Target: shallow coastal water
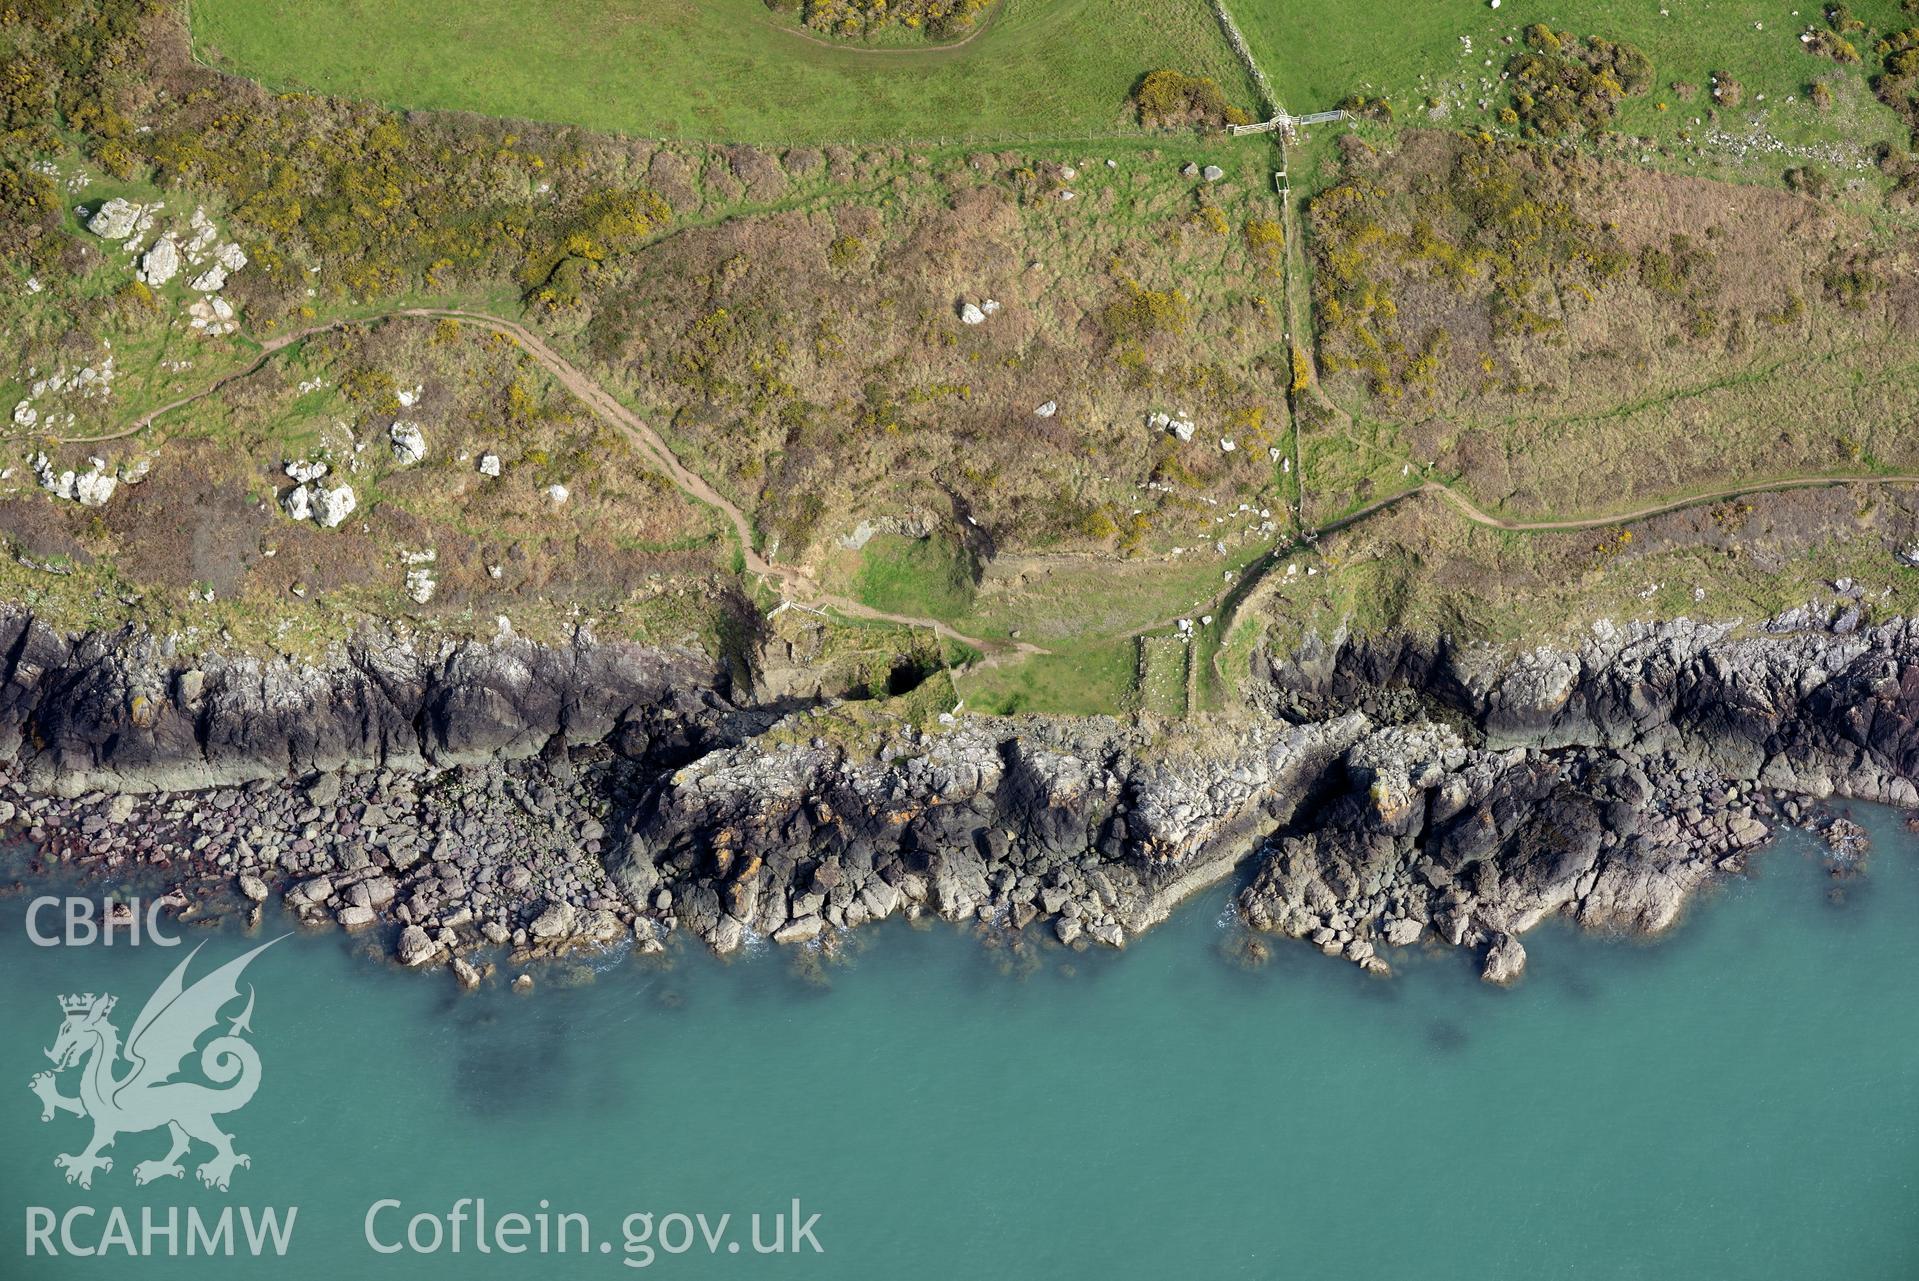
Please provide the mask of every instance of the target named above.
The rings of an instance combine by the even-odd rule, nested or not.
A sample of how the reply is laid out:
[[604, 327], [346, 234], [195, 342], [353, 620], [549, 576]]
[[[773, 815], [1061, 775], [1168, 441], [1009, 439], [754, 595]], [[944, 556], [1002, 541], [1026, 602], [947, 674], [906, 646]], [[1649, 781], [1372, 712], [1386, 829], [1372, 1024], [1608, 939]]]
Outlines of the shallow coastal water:
[[[1411, 956], [1383, 983], [1292, 943], [1250, 972], [1223, 956], [1225, 888], [1208, 893], [1122, 955], [1044, 950], [1036, 972], [1009, 978], [979, 944], [945, 926], [872, 930], [824, 989], [797, 978], [779, 950], [726, 964], [690, 951], [666, 972], [611, 957], [594, 984], [461, 996], [448, 976], [391, 973], [334, 932], [298, 932], [251, 967], [262, 1090], [225, 1124], [252, 1159], [226, 1194], [172, 1181], [137, 1189], [131, 1166], [165, 1150], [163, 1133], [123, 1135], [90, 1192], [66, 1185], [52, 1158], [83, 1143], [86, 1126], [65, 1114], [43, 1125], [27, 1080], [46, 1065], [65, 991], [114, 991], [121, 1030], [186, 948], [36, 948], [26, 941], [24, 896], [0, 901], [0, 1186], [0, 1277], [617, 1277], [653, 1253], [645, 1274], [861, 1278], [936, 1277], [1908, 1278], [1919, 1274], [1919, 843], [1889, 814], [1865, 812], [1877, 845], [1867, 876], [1834, 883], [1798, 835], [1697, 906], [1675, 934], [1652, 945], [1592, 939], [1558, 927], [1529, 937], [1530, 971], [1514, 991], [1485, 988], [1463, 956]], [[140, 1207], [299, 1207], [286, 1259], [149, 1258], [137, 1263], [25, 1256], [27, 1206], [60, 1213], [95, 1206], [79, 1243], [97, 1245], [110, 1207], [127, 1207], [138, 1237]], [[485, 1198], [488, 1217], [577, 1210], [591, 1220], [590, 1252], [540, 1257], [461, 1253], [377, 1255], [365, 1240], [368, 1206], [397, 1198], [374, 1222], [382, 1243], [402, 1241], [413, 1213], [444, 1215], [462, 1197]], [[715, 1248], [665, 1254], [658, 1234], [628, 1252], [621, 1220], [641, 1210], [678, 1246], [665, 1214], [732, 1215]], [[796, 1197], [825, 1253], [761, 1257], [751, 1244]], [[186, 931], [199, 974], [251, 945], [239, 930]]]

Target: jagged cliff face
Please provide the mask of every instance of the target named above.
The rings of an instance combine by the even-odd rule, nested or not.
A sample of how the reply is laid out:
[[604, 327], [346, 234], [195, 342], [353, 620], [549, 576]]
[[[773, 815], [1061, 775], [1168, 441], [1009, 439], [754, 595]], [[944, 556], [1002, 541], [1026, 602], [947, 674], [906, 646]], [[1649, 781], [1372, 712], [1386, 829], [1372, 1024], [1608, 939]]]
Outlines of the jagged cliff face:
[[546, 647], [516, 637], [418, 646], [405, 638], [369, 633], [354, 637], [321, 666], [246, 658], [176, 659], [167, 645], [148, 634], [126, 631], [70, 638], [18, 612], [0, 615], [0, 643], [5, 679], [0, 688], [0, 751], [34, 787], [71, 796], [91, 790], [184, 790], [313, 773], [387, 766], [408, 769], [524, 757], [561, 745], [607, 743], [627, 757], [686, 760], [723, 733], [739, 733], [725, 675], [698, 653], [579, 641], [567, 647]]
[[1275, 715], [1310, 718], [1332, 708], [1380, 708], [1409, 693], [1439, 719], [1467, 722], [1485, 747], [1586, 748], [1689, 759], [1770, 787], [1821, 797], [1835, 793], [1908, 806], [1919, 803], [1912, 780], [1919, 771], [1919, 624], [1901, 620], [1861, 631], [1787, 630], [1737, 638], [1731, 626], [1679, 622], [1598, 629], [1575, 651], [1540, 649], [1510, 661], [1489, 650], [1402, 638], [1320, 644], [1288, 660], [1261, 662], [1270, 690], [1262, 700]]
[[[1263, 715], [1160, 741], [1112, 721], [968, 720], [940, 733], [905, 731], [874, 755], [760, 737], [773, 715], [736, 698], [723, 677], [697, 656], [583, 641], [555, 650], [508, 638], [432, 649], [365, 637], [325, 667], [262, 664], [248, 659], [186, 665], [128, 634], [70, 641], [20, 616], [6, 620], [0, 735], [13, 756], [12, 785], [42, 838], [68, 854], [177, 864], [253, 884], [294, 883], [301, 913], [405, 926], [404, 957], [417, 963], [482, 941], [544, 948], [633, 936], [656, 947], [666, 930], [683, 929], [726, 951], [760, 935], [796, 943], [900, 912], [1017, 926], [1041, 923], [1064, 942], [1122, 945], [1183, 897], [1250, 861], [1246, 919], [1384, 972], [1393, 949], [1435, 939], [1485, 949], [1489, 979], [1515, 977], [1525, 962], [1518, 936], [1551, 913], [1598, 928], [1657, 931], [1675, 920], [1686, 893], [1765, 838], [1779, 792], [1914, 804], [1919, 769], [1919, 629], [1903, 624], [1743, 637], [1688, 622], [1596, 632], [1576, 653], [1542, 650], [1516, 659], [1405, 639], [1319, 643], [1290, 658], [1261, 660], [1257, 700]], [[158, 799], [112, 820], [140, 834], [68, 820], [25, 790], [151, 792], [360, 770], [322, 803], [278, 806], [259, 784], [204, 819], [198, 807]], [[488, 805], [538, 797], [537, 833], [493, 823]], [[539, 780], [501, 776], [499, 761], [545, 754]], [[457, 766], [458, 786], [415, 788], [406, 776]], [[577, 775], [559, 747], [599, 763]], [[65, 817], [107, 809], [95, 792]]]
[[1225, 875], [1269, 830], [1294, 817], [1303, 799], [1358, 734], [1363, 719], [1352, 715], [1321, 724], [1252, 726], [1200, 752], [1156, 757], [1148, 740], [1109, 723], [970, 723], [948, 734], [911, 736], [880, 760], [850, 761], [835, 750], [814, 746], [767, 753], [750, 744], [720, 752], [666, 778], [630, 819], [628, 845], [610, 864], [616, 880], [636, 905], [674, 906], [681, 921], [725, 950], [749, 931], [792, 942], [887, 915], [898, 906], [922, 907], [953, 920], [1001, 920], [1020, 928], [1044, 917], [1068, 944], [1083, 935], [1114, 946], [1161, 920], [1180, 897]]
[[1652, 933], [1674, 922], [1688, 892], [1767, 837], [1777, 792], [1821, 798], [1834, 793], [1906, 806], [1919, 802], [1919, 629], [1903, 621], [1861, 632], [1798, 631], [1735, 639], [1730, 628], [1681, 623], [1598, 631], [1575, 652], [1539, 650], [1515, 660], [1401, 639], [1320, 646], [1293, 661], [1266, 664], [1269, 705], [1276, 715], [1310, 716], [1357, 707], [1399, 722], [1374, 728], [1343, 756], [1331, 803], [1309, 826], [1280, 835], [1240, 901], [1249, 921], [1261, 928], [1304, 938], [1373, 970], [1386, 968], [1381, 949], [1436, 935], [1451, 944], [1487, 947], [1487, 978], [1510, 981], [1525, 964], [1518, 934], [1561, 911], [1592, 928]]

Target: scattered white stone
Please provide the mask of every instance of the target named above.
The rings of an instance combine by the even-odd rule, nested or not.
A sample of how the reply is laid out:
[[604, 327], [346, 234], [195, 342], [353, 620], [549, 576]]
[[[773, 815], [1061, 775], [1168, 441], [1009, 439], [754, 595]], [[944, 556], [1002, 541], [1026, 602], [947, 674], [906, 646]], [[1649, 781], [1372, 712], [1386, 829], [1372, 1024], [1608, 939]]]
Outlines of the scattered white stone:
[[39, 414], [30, 400], [22, 400], [15, 407], [12, 415], [13, 421], [16, 425], [25, 428], [33, 428], [38, 422]]
[[221, 245], [215, 252], [215, 259], [230, 273], [237, 272], [246, 266], [248, 262], [247, 255], [234, 243], [228, 242]]
[[1035, 415], [1044, 418], [1052, 418], [1058, 411], [1057, 401], [1049, 400], [1035, 409]]
[[478, 470], [480, 474], [490, 477], [497, 477], [501, 475], [501, 461], [498, 455], [491, 453], [487, 453], [482, 455], [478, 461]]
[[181, 264], [180, 252], [172, 237], [168, 235], [160, 238], [142, 257], [138, 272], [139, 279], [149, 286], [156, 288], [163, 286], [178, 274]]
[[194, 235], [185, 247], [185, 253], [189, 262], [197, 266], [205, 262], [218, 235], [218, 230], [208, 217], [203, 206], [197, 206], [189, 220], [189, 229]]
[[27, 290], [31, 294], [38, 294], [44, 290], [44, 284], [35, 276], [29, 276], [25, 282]]
[[225, 299], [217, 296], [197, 299], [188, 307], [191, 328], [208, 337], [218, 337], [234, 332], [238, 327], [233, 307]]
[[1147, 417], [1149, 429], [1170, 432], [1183, 442], [1192, 440], [1196, 431], [1196, 426], [1190, 417], [1182, 413], [1176, 416], [1162, 412], [1154, 412]]
[[[318, 483], [319, 475], [309, 475], [308, 479], [298, 484], [282, 498], [282, 507], [288, 517], [296, 521], [311, 519], [324, 528], [336, 528], [357, 508], [357, 499], [350, 485], [341, 485], [330, 489]], [[312, 464], [322, 476], [326, 470], [324, 464]], [[295, 469], [289, 465], [288, 471], [291, 476]]]
[[394, 458], [403, 466], [419, 463], [425, 458], [427, 450], [423, 432], [417, 423], [401, 420], [390, 425], [389, 434]]
[[90, 471], [79, 475], [70, 470], [55, 474], [50, 461], [43, 452], [35, 456], [32, 466], [42, 486], [55, 497], [90, 507], [104, 506], [118, 487], [119, 480], [107, 471], [104, 462], [97, 458], [90, 459]]
[[87, 224], [88, 230], [101, 238], [112, 241], [124, 241], [134, 234], [145, 211], [141, 205], [117, 197], [107, 201], [92, 215]]
[[424, 605], [432, 599], [437, 587], [437, 583], [432, 571], [422, 566], [408, 569], [405, 579], [405, 589], [407, 596], [417, 604]]
[[417, 404], [423, 394], [423, 386], [417, 385], [412, 390], [401, 389], [397, 394], [398, 403], [403, 408], [410, 408]]
[[137, 485], [144, 481], [151, 472], [153, 462], [151, 457], [143, 455], [130, 463], [121, 465], [118, 474], [121, 482], [128, 485]]
[[996, 300], [988, 298], [981, 303], [980, 308], [983, 314], [990, 317], [998, 312], [1001, 308], [1001, 304]]
[[85, 507], [102, 507], [109, 501], [120, 483], [116, 477], [101, 470], [96, 459], [94, 469], [77, 477], [74, 482], [74, 499]]
[[549, 498], [557, 505], [566, 503], [570, 496], [570, 492], [566, 486], [562, 484], [556, 483], [549, 486], [546, 491]]
[[324, 461], [301, 459], [285, 464], [284, 473], [297, 484], [304, 485], [318, 480], [328, 475], [329, 467]]
[[330, 490], [316, 487], [315, 492], [316, 508], [315, 519], [323, 528], [334, 528], [343, 522], [357, 507], [357, 497], [349, 485], [341, 485]]
[[1222, 452], [1229, 453], [1236, 451], [1237, 447], [1236, 442], [1229, 438], [1221, 438], [1219, 442], [1219, 446]]
[[216, 263], [208, 267], [205, 271], [189, 280], [189, 288], [199, 293], [216, 293], [224, 287], [229, 275], [224, 267]]
[[982, 324], [987, 317], [983, 309], [968, 301], [961, 307], [960, 316], [962, 323], [970, 326]]
[[1209, 183], [1216, 182], [1224, 177], [1224, 170], [1216, 165], [1207, 165], [1201, 172], [1202, 178]]

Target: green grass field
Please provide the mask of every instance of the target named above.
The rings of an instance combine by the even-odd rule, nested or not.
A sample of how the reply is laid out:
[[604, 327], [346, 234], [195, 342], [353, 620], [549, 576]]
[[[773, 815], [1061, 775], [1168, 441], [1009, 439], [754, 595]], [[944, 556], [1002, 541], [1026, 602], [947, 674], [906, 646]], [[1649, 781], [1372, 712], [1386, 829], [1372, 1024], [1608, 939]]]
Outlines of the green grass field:
[[874, 608], [922, 617], [957, 617], [969, 612], [973, 598], [972, 580], [958, 557], [957, 548], [941, 539], [916, 540], [890, 534], [879, 534], [870, 541], [850, 588], [856, 598]]
[[[1688, 131], [1696, 142], [1705, 127], [1697, 123], [1711, 103], [1705, 89], [1710, 73], [1725, 70], [1745, 86], [1744, 102], [1731, 114], [1740, 120], [1761, 112], [1767, 142], [1742, 152], [1730, 146], [1713, 149], [1731, 154], [1699, 158], [1709, 169], [1736, 173], [1749, 163], [1772, 173], [1792, 163], [1791, 150], [1822, 151], [1837, 145], [1847, 157], [1862, 157], [1872, 143], [1904, 137], [1893, 113], [1873, 101], [1865, 76], [1876, 69], [1867, 38], [1856, 37], [1867, 65], [1845, 67], [1805, 51], [1798, 36], [1809, 26], [1824, 26], [1821, 5], [1800, 0], [1698, 0], [1661, 4], [1653, 0], [1508, 0], [1496, 11], [1482, 0], [1427, 0], [1411, 5], [1382, 5], [1369, 0], [1230, 0], [1232, 11], [1289, 111], [1327, 109], [1352, 93], [1390, 99], [1400, 124], [1485, 125], [1509, 97], [1500, 73], [1526, 27], [1540, 22], [1578, 36], [1596, 35], [1637, 44], [1655, 64], [1653, 91], [1623, 103], [1617, 129], [1673, 145]], [[1858, 0], [1850, 9], [1877, 33], [1913, 25], [1895, 0]], [[1807, 99], [1810, 84], [1823, 77], [1835, 89], [1835, 106], [1822, 114]], [[1670, 91], [1674, 81], [1698, 87], [1688, 102]], [[1444, 105], [1429, 117], [1429, 99]]]
[[566, 122], [641, 136], [782, 143], [993, 137], [1000, 135], [1074, 136], [1135, 130], [1125, 102], [1138, 76], [1165, 65], [1217, 78], [1233, 99], [1251, 103], [1252, 92], [1203, 0], [1157, 0], [1151, 5], [1111, 5], [1102, 0], [1008, 0], [987, 29], [963, 46], [940, 49], [839, 48], [806, 39], [755, 0], [473, 0], [456, 7], [418, 0], [193, 0], [190, 24], [201, 59], [277, 87], [369, 98], [404, 107], [470, 110], [490, 115]]
[[1138, 647], [1132, 638], [1097, 638], [1059, 646], [1048, 653], [1014, 663], [976, 669], [955, 683], [970, 710], [991, 714], [1122, 715], [1134, 710]]

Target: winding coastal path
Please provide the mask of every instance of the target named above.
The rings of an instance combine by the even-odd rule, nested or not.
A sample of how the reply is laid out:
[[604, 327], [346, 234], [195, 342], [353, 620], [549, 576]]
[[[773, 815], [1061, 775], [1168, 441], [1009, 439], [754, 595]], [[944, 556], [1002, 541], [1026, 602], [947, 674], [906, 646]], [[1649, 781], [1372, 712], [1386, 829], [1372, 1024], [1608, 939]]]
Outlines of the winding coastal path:
[[830, 608], [849, 617], [931, 630], [934, 634], [986, 653], [1009, 648], [1023, 656], [1048, 652], [1027, 642], [1002, 642], [969, 636], [936, 619], [910, 616], [877, 609], [847, 597], [825, 592], [801, 568], [768, 560], [756, 550], [751, 522], [743, 510], [682, 462], [656, 430], [605, 389], [603, 385], [554, 351], [540, 336], [519, 323], [482, 313], [455, 309], [412, 308], [393, 313], [401, 317], [457, 320], [509, 336], [545, 368], [571, 393], [624, 434], [673, 484], [689, 497], [720, 512], [733, 526], [747, 571], [780, 584], [782, 597], [816, 608]]
[[[94, 444], [127, 438], [149, 429], [159, 417], [198, 402], [259, 371], [281, 352], [312, 336], [392, 319], [443, 319], [466, 323], [509, 337], [597, 416], [617, 429], [647, 460], [688, 497], [719, 512], [733, 528], [746, 570], [777, 585], [784, 600], [815, 611], [831, 609], [850, 618], [923, 629], [983, 653], [982, 665], [996, 665], [1006, 657], [1024, 658], [1051, 652], [1029, 642], [973, 637], [940, 620], [881, 610], [844, 596], [824, 591], [801, 567], [769, 560], [756, 551], [751, 520], [741, 508], [683, 462], [660, 434], [595, 379], [563, 356], [526, 325], [487, 313], [458, 308], [412, 307], [328, 321], [262, 341], [258, 357], [246, 366], [222, 375], [201, 390], [150, 410], [122, 429], [98, 436], [62, 438], [61, 444]], [[1559, 532], [1598, 528], [1659, 516], [1691, 507], [1766, 493], [1837, 486], [1919, 485], [1919, 474], [1864, 475], [1849, 473], [1797, 476], [1723, 487], [1622, 511], [1589, 516], [1526, 520], [1509, 519], [1487, 512], [1450, 485], [1431, 479], [1374, 501], [1278, 545], [1247, 570], [1215, 602], [1244, 601], [1260, 576], [1286, 555], [1419, 495], [1437, 496], [1474, 524], [1514, 532]], [[1172, 623], [1171, 619], [1132, 632], [1141, 635]]]
[[1767, 493], [1827, 487], [1919, 484], [1919, 474], [1817, 474], [1730, 486], [1663, 501], [1634, 509], [1592, 516], [1529, 520], [1501, 518], [1480, 508], [1454, 488], [1440, 481], [1428, 481], [1382, 498], [1307, 532], [1307, 540], [1347, 528], [1377, 513], [1424, 493], [1441, 497], [1474, 524], [1514, 532], [1560, 532], [1599, 528], [1647, 519], [1697, 506]]
[[825, 591], [800, 567], [767, 560], [756, 550], [751, 522], [743, 510], [682, 462], [658, 432], [587, 374], [522, 324], [486, 313], [455, 308], [417, 307], [339, 319], [282, 334], [261, 343], [260, 355], [249, 365], [220, 376], [203, 389], [146, 412], [123, 429], [100, 436], [62, 438], [61, 444], [94, 444], [127, 438], [149, 429], [159, 417], [198, 402], [259, 371], [277, 355], [309, 337], [391, 319], [444, 319], [467, 323], [511, 338], [593, 413], [620, 431], [642, 456], [688, 497], [721, 513], [733, 528], [746, 570], [779, 586], [782, 598], [818, 611], [828, 609], [855, 619], [926, 629], [941, 637], [982, 652], [984, 665], [995, 665], [1003, 652], [1023, 658], [1050, 652], [1029, 642], [972, 637], [939, 620], [884, 611], [844, 596]]

